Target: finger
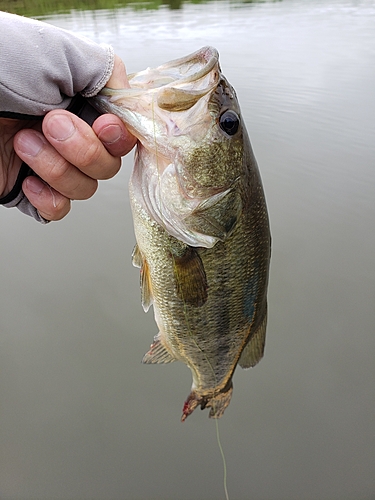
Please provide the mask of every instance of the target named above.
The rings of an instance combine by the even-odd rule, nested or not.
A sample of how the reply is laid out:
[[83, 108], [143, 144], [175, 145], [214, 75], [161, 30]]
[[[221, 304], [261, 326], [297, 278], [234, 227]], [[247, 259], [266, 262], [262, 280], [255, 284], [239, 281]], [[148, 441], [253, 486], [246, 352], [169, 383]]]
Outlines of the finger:
[[70, 210], [70, 200], [56, 191], [46, 184], [40, 179], [31, 175], [24, 180], [22, 187], [23, 191], [30, 202], [39, 212], [41, 216], [50, 221], [56, 221], [65, 217]]
[[[130, 134], [121, 119], [111, 114], [106, 114], [99, 117], [93, 124], [93, 129], [99, 138], [103, 143], [109, 152], [114, 156], [123, 156], [129, 153], [136, 143], [136, 138]], [[130, 88], [125, 66], [119, 55], [115, 55], [114, 67], [111, 76], [106, 85], [106, 87], [114, 89], [123, 89]]]
[[114, 115], [110, 114], [104, 114], [97, 118], [92, 127], [96, 134], [107, 150], [111, 155], [116, 157], [123, 156], [129, 153], [136, 143], [136, 138], [130, 134], [121, 119]]
[[[71, 164], [75, 166], [85, 174], [94, 179], [108, 179], [114, 176], [121, 166], [121, 159], [110, 154], [89, 125], [78, 117], [64, 110], [53, 110], [46, 115], [43, 121], [43, 133], [50, 144]], [[121, 136], [122, 131], [122, 127], [119, 131]], [[119, 125], [117, 119], [115, 124]]]
[[89, 176], [85, 174], [70, 163], [50, 144], [40, 132], [30, 129], [26, 129], [17, 133], [14, 139], [14, 147], [17, 154], [23, 160], [33, 169], [35, 173], [54, 189], [66, 197], [72, 199], [88, 199], [94, 194], [97, 188], [97, 181]]

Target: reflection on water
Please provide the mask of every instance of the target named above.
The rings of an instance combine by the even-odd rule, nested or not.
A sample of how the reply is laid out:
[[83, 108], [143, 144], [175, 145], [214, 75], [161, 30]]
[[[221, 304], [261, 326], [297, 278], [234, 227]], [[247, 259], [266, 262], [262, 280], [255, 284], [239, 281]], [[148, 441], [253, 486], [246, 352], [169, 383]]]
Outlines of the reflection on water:
[[[181, 8], [184, 3], [205, 4], [213, 3], [212, 0], [123, 0], [119, 1], [115, 0], [61, 0], [57, 4], [55, 0], [26, 0], [0, 0], [0, 10], [31, 17], [36, 17], [60, 14], [69, 14], [72, 10], [77, 11], [117, 10], [129, 7], [133, 10], [154, 10], [159, 8], [165, 6], [172, 10], [177, 10]], [[240, 3], [251, 4], [268, 2], [283, 1], [281, 0], [240, 0]]]
[[[255, 370], [235, 372], [233, 401], [219, 425], [228, 467], [228, 486], [231, 499], [304, 500], [374, 499], [375, 495], [374, 378], [375, 273], [374, 269], [375, 171], [375, 94], [372, 87], [375, 80], [374, 0], [288, 0], [248, 5], [224, 2], [184, 3], [181, 9], [134, 10], [133, 6], [48, 16], [48, 21], [99, 41], [112, 43], [132, 72], [185, 55], [209, 43], [219, 49], [223, 71], [236, 89], [263, 178], [271, 219], [273, 247], [269, 301], [270, 311], [265, 358]], [[129, 263], [134, 241], [127, 189], [132, 160], [129, 155], [119, 176], [103, 184], [91, 202], [74, 202], [72, 213], [63, 221], [43, 228], [15, 211], [0, 210], [2, 228], [0, 274], [3, 291], [0, 307], [0, 497], [6, 499], [54, 498], [73, 499], [223, 499], [222, 468], [213, 422], [198, 411], [183, 426], [179, 421], [182, 403], [189, 390], [192, 377], [183, 365], [143, 366], [139, 362], [156, 332], [152, 314], [144, 314], [140, 305], [137, 271]]]

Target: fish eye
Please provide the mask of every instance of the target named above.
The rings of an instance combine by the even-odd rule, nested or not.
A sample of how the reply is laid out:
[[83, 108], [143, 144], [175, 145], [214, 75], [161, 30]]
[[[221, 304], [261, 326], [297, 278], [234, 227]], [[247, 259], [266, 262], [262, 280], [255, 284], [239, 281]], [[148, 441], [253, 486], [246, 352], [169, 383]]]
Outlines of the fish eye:
[[220, 127], [224, 132], [230, 136], [231, 136], [235, 135], [238, 130], [240, 122], [239, 116], [233, 111], [231, 110], [227, 110], [220, 116], [219, 123]]

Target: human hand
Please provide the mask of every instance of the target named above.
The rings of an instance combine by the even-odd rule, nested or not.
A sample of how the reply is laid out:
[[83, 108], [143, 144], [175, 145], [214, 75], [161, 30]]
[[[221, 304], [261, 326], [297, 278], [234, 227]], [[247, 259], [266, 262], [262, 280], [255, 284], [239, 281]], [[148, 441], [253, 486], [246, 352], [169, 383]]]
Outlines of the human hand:
[[[117, 173], [121, 165], [121, 157], [132, 149], [136, 141], [119, 118], [110, 114], [101, 115], [91, 127], [78, 117], [64, 110], [53, 110], [45, 116], [42, 124], [20, 120], [0, 119], [0, 197], [6, 195], [13, 187], [22, 160], [26, 162], [40, 178], [33, 176], [28, 177], [23, 181], [22, 188], [30, 202], [39, 212], [41, 216], [48, 220], [60, 220], [69, 212], [71, 200], [76, 199], [84, 200], [89, 198], [95, 193], [99, 180], [111, 178]], [[120, 58], [116, 56], [114, 69], [107, 86], [113, 88], [129, 88], [125, 68]]]

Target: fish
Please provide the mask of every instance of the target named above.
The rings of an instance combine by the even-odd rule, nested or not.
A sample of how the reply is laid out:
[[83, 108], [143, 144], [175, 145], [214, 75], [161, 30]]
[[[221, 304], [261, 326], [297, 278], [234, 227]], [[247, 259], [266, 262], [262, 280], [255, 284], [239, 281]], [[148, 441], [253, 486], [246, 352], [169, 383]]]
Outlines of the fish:
[[169, 363], [179, 360], [190, 368], [193, 380], [191, 390], [183, 406], [181, 421], [185, 420], [198, 406], [210, 409], [209, 418], [220, 418], [230, 402], [233, 389], [232, 378], [237, 365], [246, 369], [254, 366], [263, 358], [267, 321], [267, 294], [271, 247], [269, 220], [262, 182], [235, 91], [221, 71], [218, 51], [212, 47], [204, 47], [188, 56], [129, 75], [130, 90], [105, 89], [93, 100], [98, 110], [118, 115], [138, 140], [129, 188], [136, 243], [132, 258], [134, 266], [139, 267], [142, 306], [146, 312], [153, 306], [155, 320], [159, 330], [142, 361], [147, 364]]

